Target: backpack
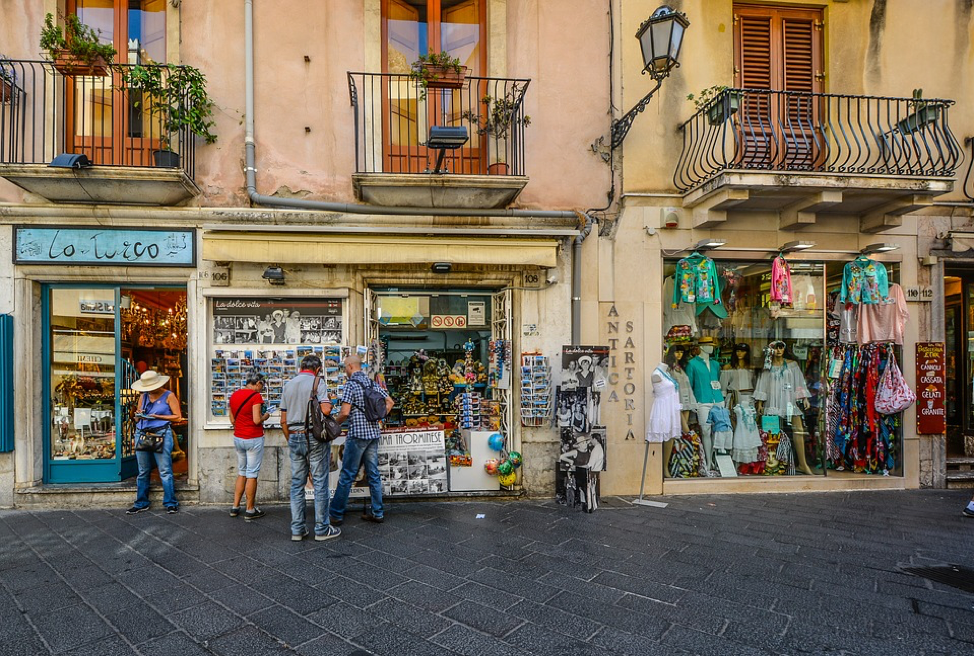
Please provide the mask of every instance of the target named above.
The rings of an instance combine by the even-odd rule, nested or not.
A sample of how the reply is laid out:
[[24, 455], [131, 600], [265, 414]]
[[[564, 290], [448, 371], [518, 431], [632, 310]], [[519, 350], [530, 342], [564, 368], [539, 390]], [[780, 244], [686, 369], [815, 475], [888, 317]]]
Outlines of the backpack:
[[362, 388], [363, 394], [363, 406], [353, 406], [362, 411], [368, 421], [373, 422], [380, 421], [387, 415], [386, 404], [386, 397], [372, 382], [368, 388], [358, 380], [352, 380]]
[[305, 422], [306, 433], [311, 435], [316, 441], [326, 443], [334, 440], [341, 435], [341, 428], [334, 418], [322, 412], [316, 393], [319, 379], [317, 374], [314, 379], [308, 404]]

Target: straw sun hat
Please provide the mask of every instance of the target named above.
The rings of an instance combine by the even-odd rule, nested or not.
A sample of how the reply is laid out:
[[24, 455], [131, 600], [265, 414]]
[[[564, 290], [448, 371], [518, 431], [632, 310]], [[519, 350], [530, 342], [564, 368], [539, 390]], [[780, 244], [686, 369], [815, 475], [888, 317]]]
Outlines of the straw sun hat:
[[148, 370], [141, 374], [140, 379], [132, 384], [131, 389], [142, 392], [147, 392], [155, 390], [163, 386], [170, 380], [170, 376], [162, 375], [153, 370]]

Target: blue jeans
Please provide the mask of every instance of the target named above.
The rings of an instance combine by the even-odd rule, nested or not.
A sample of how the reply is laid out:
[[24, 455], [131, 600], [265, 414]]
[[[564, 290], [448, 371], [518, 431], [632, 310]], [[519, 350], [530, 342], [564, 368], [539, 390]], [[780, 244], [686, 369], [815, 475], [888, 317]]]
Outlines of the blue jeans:
[[304, 488], [310, 471], [315, 495], [314, 503], [315, 511], [315, 535], [324, 535], [329, 528], [329, 497], [328, 480], [330, 453], [330, 445], [321, 443], [302, 432], [298, 433], [291, 431], [288, 440], [291, 465], [291, 486], [290, 493], [291, 519], [291, 535], [303, 535], [307, 529], [305, 515], [306, 505]]
[[[135, 451], [138, 466], [137, 487], [137, 496], [134, 507], [141, 508], [146, 508], [150, 506], [149, 494], [150, 476], [154, 462], [159, 471], [160, 478], [163, 489], [163, 503], [165, 507], [178, 507], [179, 503], [175, 497], [172, 464], [173, 436], [171, 428], [166, 426], [165, 432], [163, 452], [159, 453], [144, 451]], [[138, 430], [135, 440], [138, 441]]]
[[378, 467], [378, 439], [361, 439], [346, 437], [342, 466], [336, 491], [331, 508], [332, 516], [338, 519], [343, 518], [351, 486], [364, 460], [367, 478], [370, 490], [372, 514], [379, 518], [383, 517], [382, 486], [381, 476]]

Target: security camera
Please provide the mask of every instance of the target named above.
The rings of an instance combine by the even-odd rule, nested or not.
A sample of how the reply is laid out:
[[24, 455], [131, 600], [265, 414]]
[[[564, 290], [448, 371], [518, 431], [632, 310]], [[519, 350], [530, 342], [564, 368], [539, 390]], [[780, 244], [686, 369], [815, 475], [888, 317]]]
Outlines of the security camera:
[[548, 285], [552, 285], [556, 284], [559, 280], [559, 275], [557, 269], [549, 269], [546, 275], [545, 282]]

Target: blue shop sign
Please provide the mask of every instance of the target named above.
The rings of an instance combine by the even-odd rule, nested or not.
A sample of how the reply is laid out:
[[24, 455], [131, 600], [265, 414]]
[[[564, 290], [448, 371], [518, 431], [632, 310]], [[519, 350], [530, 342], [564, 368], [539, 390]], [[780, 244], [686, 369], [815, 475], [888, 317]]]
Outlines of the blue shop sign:
[[196, 228], [182, 229], [75, 227], [48, 227], [14, 226], [14, 264], [80, 265], [101, 265], [191, 267], [196, 267]]

